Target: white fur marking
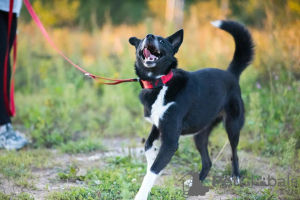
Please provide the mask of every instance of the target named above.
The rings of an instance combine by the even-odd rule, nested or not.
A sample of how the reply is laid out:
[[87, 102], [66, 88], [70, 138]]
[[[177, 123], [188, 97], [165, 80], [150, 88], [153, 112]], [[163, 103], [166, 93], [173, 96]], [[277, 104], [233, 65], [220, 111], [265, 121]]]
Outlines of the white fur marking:
[[159, 176], [149, 170], [147, 170], [147, 173], [143, 180], [143, 182], [140, 189], [135, 198], [135, 200], [147, 200], [148, 195], [151, 190], [151, 189], [153, 186], [157, 177]]
[[157, 152], [159, 151], [155, 151], [155, 148], [157, 148], [153, 146], [145, 152], [146, 157], [147, 161], [147, 171], [149, 171], [153, 163], [157, 156]]
[[153, 75], [152, 71], [151, 73], [150, 71], [147, 75], [150, 77]]
[[211, 24], [216, 27], [219, 28], [220, 28], [221, 24], [222, 26], [222, 21], [218, 20], [214, 21], [211, 21]]
[[151, 118], [154, 124], [157, 128], [159, 125], [159, 119], [162, 119], [164, 114], [169, 107], [176, 102], [169, 102], [168, 104], [164, 105], [164, 99], [166, 92], [168, 88], [167, 86], [163, 86], [163, 87], [160, 91], [155, 102], [154, 102], [152, 106], [150, 118]]

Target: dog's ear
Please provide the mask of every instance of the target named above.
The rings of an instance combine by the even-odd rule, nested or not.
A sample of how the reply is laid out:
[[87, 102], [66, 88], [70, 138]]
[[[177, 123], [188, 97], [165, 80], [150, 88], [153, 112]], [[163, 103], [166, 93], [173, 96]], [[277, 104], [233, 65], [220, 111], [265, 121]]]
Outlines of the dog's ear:
[[129, 43], [137, 48], [141, 40], [135, 37], [131, 37], [129, 40]]
[[178, 50], [182, 43], [183, 39], [184, 32], [183, 29], [182, 29], [178, 31], [172, 35], [166, 38], [172, 45], [174, 50], [174, 54], [175, 54], [179, 51]]

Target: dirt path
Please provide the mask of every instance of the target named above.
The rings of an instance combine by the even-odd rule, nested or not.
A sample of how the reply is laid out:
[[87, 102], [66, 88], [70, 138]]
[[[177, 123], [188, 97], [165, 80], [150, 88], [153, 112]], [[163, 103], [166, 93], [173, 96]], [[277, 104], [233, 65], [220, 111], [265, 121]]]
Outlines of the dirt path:
[[[89, 169], [98, 167], [104, 165], [103, 160], [104, 157], [111, 157], [133, 155], [145, 160], [140, 137], [132, 140], [116, 139], [112, 140], [107, 138], [103, 143], [110, 147], [107, 152], [96, 152], [84, 154], [77, 154], [73, 155], [69, 154], [62, 154], [55, 150], [49, 150], [53, 155], [52, 159], [50, 160], [52, 167], [40, 169], [36, 168], [32, 169], [32, 174], [34, 178], [35, 188], [24, 188], [17, 186], [13, 181], [7, 180], [0, 175], [0, 187], [1, 191], [7, 194], [26, 192], [32, 195], [37, 200], [44, 199], [46, 195], [54, 191], [61, 191], [73, 186], [79, 186], [83, 183], [79, 181], [73, 182], [63, 182], [59, 180], [58, 173], [65, 169], [73, 163], [76, 163], [79, 170], [78, 173], [85, 174]], [[275, 177], [278, 171], [282, 171], [284, 169], [272, 166], [268, 160], [257, 157], [245, 152], [241, 151], [239, 153], [240, 168], [251, 170], [251, 173], [262, 175], [270, 175]], [[205, 199], [230, 199], [238, 196], [230, 192], [220, 192], [220, 189], [211, 189], [205, 196], [189, 197], [188, 200]], [[230, 147], [227, 145], [218, 160], [214, 165], [215, 168], [224, 169], [230, 162]], [[162, 177], [157, 184], [163, 184], [163, 178], [174, 175], [170, 169], [167, 169], [162, 175]], [[258, 192], [264, 188], [261, 187], [253, 188]], [[211, 159], [214, 160], [215, 156]], [[129, 144], [135, 144], [133, 145], [128, 145]]]

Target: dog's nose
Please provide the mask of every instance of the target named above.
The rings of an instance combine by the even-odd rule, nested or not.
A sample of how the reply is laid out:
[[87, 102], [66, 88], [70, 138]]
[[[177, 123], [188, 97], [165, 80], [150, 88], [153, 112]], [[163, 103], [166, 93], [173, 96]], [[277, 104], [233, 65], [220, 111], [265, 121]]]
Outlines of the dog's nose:
[[154, 39], [155, 38], [153, 34], [149, 34], [145, 37], [148, 39]]

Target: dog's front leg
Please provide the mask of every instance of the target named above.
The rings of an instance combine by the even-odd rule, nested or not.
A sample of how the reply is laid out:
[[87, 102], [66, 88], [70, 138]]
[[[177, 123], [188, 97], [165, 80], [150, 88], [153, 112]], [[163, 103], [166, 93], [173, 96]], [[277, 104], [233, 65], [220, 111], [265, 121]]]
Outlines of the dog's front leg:
[[149, 171], [153, 163], [156, 158], [158, 150], [153, 146], [154, 141], [159, 139], [159, 131], [156, 126], [153, 125], [152, 129], [148, 138], [145, 144], [145, 153], [147, 161], [147, 171]]
[[162, 142], [160, 149], [156, 158], [151, 167], [148, 167], [146, 176], [144, 177], [142, 185], [140, 189], [135, 198], [135, 200], [147, 200], [148, 195], [155, 182], [155, 181], [162, 171], [170, 161], [174, 154], [178, 148], [178, 142], [181, 129], [178, 129], [178, 127], [174, 127], [170, 129], [170, 127], [166, 125], [166, 128], [161, 128], [161, 137], [162, 139], [161, 144]]

